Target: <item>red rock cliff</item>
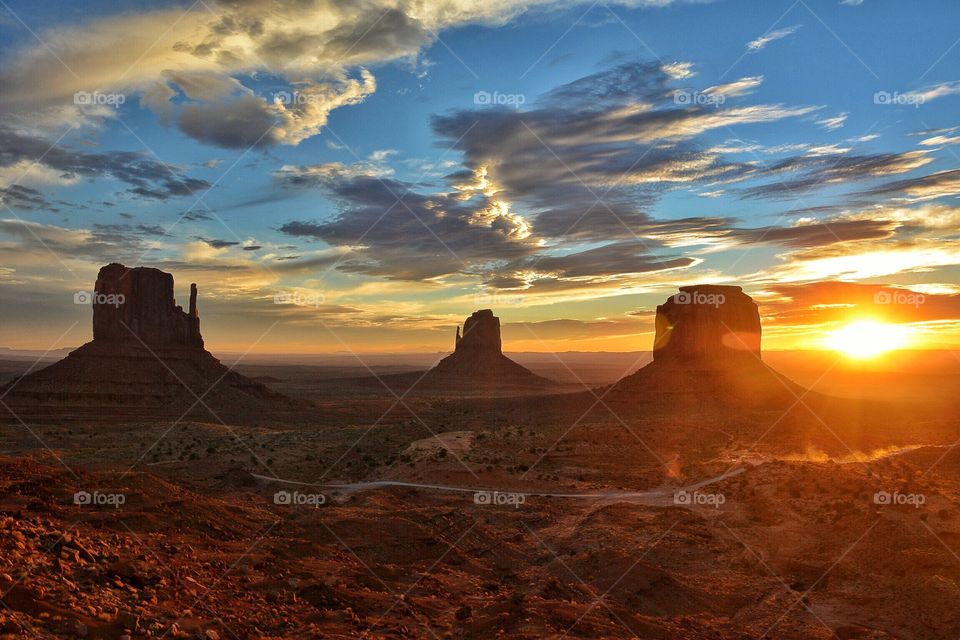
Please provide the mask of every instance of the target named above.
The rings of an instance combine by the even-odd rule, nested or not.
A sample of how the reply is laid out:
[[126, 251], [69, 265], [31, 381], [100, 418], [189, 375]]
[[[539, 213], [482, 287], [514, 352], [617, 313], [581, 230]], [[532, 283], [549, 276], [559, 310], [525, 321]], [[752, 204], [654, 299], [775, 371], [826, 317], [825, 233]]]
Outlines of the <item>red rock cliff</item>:
[[197, 289], [195, 284], [191, 285], [189, 313], [176, 304], [174, 296], [174, 281], [172, 275], [156, 269], [147, 267], [129, 268], [116, 262], [101, 268], [95, 286], [96, 295], [93, 307], [94, 342], [142, 342], [150, 346], [167, 346], [203, 349], [204, 345], [197, 308]]
[[737, 286], [696, 285], [683, 287], [665, 303], [657, 307], [654, 359], [657, 363], [674, 364], [695, 368], [713, 368], [745, 362], [756, 362], [760, 359], [761, 325], [757, 304]]

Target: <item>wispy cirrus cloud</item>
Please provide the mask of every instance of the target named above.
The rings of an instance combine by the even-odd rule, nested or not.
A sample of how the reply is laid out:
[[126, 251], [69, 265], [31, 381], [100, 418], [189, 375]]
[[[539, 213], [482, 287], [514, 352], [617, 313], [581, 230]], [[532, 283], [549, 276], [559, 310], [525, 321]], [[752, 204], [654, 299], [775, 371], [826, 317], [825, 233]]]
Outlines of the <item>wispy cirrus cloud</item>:
[[796, 25], [767, 32], [755, 39], [747, 43], [747, 50], [750, 52], [757, 52], [763, 49], [772, 42], [788, 37], [800, 29], [804, 25]]

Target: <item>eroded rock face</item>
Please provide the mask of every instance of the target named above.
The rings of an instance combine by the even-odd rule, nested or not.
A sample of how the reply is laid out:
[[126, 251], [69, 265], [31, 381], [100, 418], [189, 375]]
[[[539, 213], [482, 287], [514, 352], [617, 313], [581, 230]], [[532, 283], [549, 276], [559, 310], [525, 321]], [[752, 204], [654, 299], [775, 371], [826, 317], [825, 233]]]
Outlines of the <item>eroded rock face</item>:
[[545, 386], [553, 383], [535, 374], [506, 356], [502, 352], [500, 321], [488, 308], [473, 313], [464, 323], [462, 334], [458, 326], [454, 352], [439, 362], [427, 377], [427, 382], [437, 382], [494, 385], [506, 389], [513, 387], [518, 389], [533, 386]]
[[755, 363], [760, 359], [761, 325], [757, 304], [737, 286], [705, 285], [685, 286], [665, 303], [657, 307], [654, 358], [655, 363], [674, 364], [691, 368], [721, 368], [742, 363]]
[[185, 312], [176, 303], [174, 296], [174, 281], [171, 274], [152, 268], [143, 267], [129, 268], [117, 263], [111, 263], [100, 270], [95, 287], [93, 322], [94, 340], [98, 342], [142, 342], [150, 346], [165, 346], [203, 349], [204, 345], [197, 308], [197, 287], [192, 284], [189, 311]]
[[481, 353], [502, 354], [502, 348], [499, 318], [493, 315], [492, 309], [485, 309], [473, 313], [464, 323], [462, 336], [460, 335], [458, 326], [458, 337], [455, 347], [456, 353]]
[[96, 284], [93, 313], [94, 339], [73, 351], [65, 359], [20, 378], [0, 393], [16, 415], [68, 421], [159, 420], [187, 418], [220, 422], [228, 419], [240, 423], [283, 420], [277, 416], [295, 416], [308, 405], [283, 397], [260, 383], [228, 369], [206, 350], [200, 333], [196, 285], [192, 285], [188, 312], [175, 304], [173, 276], [154, 268], [130, 268], [114, 263], [101, 268]]

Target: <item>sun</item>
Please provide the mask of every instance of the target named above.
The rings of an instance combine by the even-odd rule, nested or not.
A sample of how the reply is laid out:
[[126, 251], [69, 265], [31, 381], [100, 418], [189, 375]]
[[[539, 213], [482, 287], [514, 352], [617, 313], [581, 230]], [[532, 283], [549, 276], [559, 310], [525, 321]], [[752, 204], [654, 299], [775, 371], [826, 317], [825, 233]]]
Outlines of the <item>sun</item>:
[[827, 334], [824, 342], [827, 347], [842, 353], [850, 358], [865, 359], [876, 357], [884, 353], [904, 347], [908, 343], [910, 331], [907, 327], [870, 320], [858, 320]]

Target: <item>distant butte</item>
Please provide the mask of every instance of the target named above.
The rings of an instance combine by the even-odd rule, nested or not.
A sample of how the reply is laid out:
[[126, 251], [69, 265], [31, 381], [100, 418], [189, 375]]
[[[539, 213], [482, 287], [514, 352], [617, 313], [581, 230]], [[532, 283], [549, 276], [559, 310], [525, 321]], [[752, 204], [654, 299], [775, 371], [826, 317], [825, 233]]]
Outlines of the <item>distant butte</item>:
[[157, 420], [183, 417], [209, 421], [260, 422], [276, 417], [276, 411], [301, 405], [229, 369], [205, 349], [200, 329], [196, 284], [192, 285], [188, 312], [175, 304], [173, 275], [151, 267], [129, 268], [114, 262], [100, 269], [93, 299], [93, 340], [70, 353], [66, 358], [46, 368], [11, 382], [2, 392], [13, 413], [23, 417], [52, 416], [64, 419], [103, 420]]
[[513, 387], [520, 391], [524, 388], [551, 386], [553, 382], [536, 374], [502, 354], [500, 321], [489, 308], [475, 312], [464, 321], [462, 334], [458, 325], [453, 353], [443, 359], [429, 373], [426, 382], [481, 382], [488, 386], [492, 385], [505, 389]]

